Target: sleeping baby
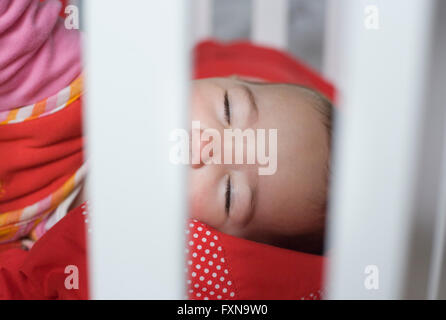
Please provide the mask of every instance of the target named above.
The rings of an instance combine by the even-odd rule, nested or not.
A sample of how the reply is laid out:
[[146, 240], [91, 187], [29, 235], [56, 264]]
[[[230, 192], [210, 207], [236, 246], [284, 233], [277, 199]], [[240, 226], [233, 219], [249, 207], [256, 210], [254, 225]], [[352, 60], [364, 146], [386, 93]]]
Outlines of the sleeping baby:
[[[218, 131], [224, 137], [224, 131], [230, 128], [277, 130], [277, 167], [274, 173], [269, 175], [259, 175], [259, 163], [222, 163], [216, 164], [206, 161], [206, 139], [201, 139], [198, 152], [193, 153], [192, 157], [197, 154], [202, 158], [191, 166], [189, 181], [190, 215], [195, 218], [224, 233], [243, 238], [285, 248], [318, 254], [322, 253], [328, 188], [332, 105], [324, 96], [313, 90], [302, 86], [287, 84], [254, 82], [232, 77], [201, 79], [192, 83], [190, 120], [200, 122], [201, 127]], [[232, 139], [223, 139], [222, 150], [233, 147]], [[252, 147], [245, 139], [244, 151]], [[212, 148], [211, 155], [215, 157], [215, 150]]]

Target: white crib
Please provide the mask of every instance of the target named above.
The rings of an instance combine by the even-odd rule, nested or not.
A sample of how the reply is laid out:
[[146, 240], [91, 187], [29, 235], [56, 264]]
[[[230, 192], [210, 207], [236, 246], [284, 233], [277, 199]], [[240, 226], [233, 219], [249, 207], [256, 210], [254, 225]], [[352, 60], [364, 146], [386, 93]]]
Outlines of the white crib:
[[[434, 0], [359, 0], [328, 0], [325, 49], [325, 76], [338, 87], [340, 115], [337, 122], [328, 242], [330, 261], [327, 270], [327, 299], [359, 299], [446, 298], [446, 275], [445, 270], [446, 186], [445, 102], [446, 64], [445, 22], [446, 2]], [[85, 1], [87, 84], [87, 126], [90, 169], [89, 192], [92, 199], [91, 270], [92, 296], [97, 299], [111, 298], [136, 299], [183, 299], [183, 221], [186, 213], [184, 168], [172, 165], [168, 161], [169, 133], [173, 128], [186, 127], [186, 109], [190, 58], [189, 49], [194, 42], [212, 36], [212, 0], [176, 1]], [[252, 41], [283, 49], [287, 48], [288, 0], [252, 0]], [[364, 24], [378, 11], [379, 27]]]

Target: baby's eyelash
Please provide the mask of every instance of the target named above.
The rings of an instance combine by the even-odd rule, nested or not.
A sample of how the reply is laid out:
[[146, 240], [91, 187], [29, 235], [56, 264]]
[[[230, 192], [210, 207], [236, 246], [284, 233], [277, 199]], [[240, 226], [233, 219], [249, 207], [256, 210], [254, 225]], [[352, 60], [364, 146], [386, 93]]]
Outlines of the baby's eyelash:
[[231, 122], [231, 118], [230, 107], [229, 102], [228, 93], [229, 92], [225, 91], [224, 98], [224, 105], [225, 119], [226, 121], [230, 126]]
[[231, 202], [231, 179], [229, 174], [227, 177], [226, 189], [225, 196], [225, 210], [226, 214], [230, 214], [229, 213]]

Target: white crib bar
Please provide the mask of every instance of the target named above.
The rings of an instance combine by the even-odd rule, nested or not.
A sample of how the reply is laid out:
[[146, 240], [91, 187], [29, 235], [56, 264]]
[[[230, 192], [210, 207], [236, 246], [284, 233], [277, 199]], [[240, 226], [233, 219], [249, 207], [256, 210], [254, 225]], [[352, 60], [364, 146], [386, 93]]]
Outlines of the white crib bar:
[[[432, 254], [428, 287], [428, 299], [446, 299], [446, 200], [446, 108], [445, 104], [446, 98], [446, 93], [444, 89], [446, 82], [446, 38], [444, 35], [446, 32], [446, 1], [437, 1], [435, 22], [434, 41], [432, 58], [431, 79], [429, 85], [432, 91], [428, 107], [431, 112], [429, 122], [430, 135], [426, 144], [431, 146], [435, 153], [423, 155], [427, 158], [431, 160], [426, 167], [432, 167], [432, 159], [436, 159], [439, 164], [438, 169], [432, 175], [436, 174], [438, 178], [437, 190], [437, 198], [432, 201], [435, 209], [435, 225], [433, 229]], [[429, 170], [425, 170], [422, 174], [427, 174]], [[423, 210], [422, 214], [426, 214]]]
[[289, 19], [288, 0], [276, 0], [272, 1], [264, 0], [252, 0], [251, 40], [259, 44], [282, 49], [286, 49], [288, 42], [288, 31]]
[[88, 191], [91, 199], [92, 217], [90, 252], [90, 280], [93, 299], [178, 299], [184, 297], [183, 276], [185, 197], [184, 168], [169, 163], [169, 150], [172, 144], [168, 138], [172, 129], [185, 127], [188, 96], [187, 82], [189, 65], [187, 36], [188, 32], [188, 1], [109, 0], [109, 1], [85, 1], [86, 27], [86, 58], [88, 159], [90, 167]]
[[415, 187], [419, 171], [418, 160], [424, 103], [426, 97], [431, 41], [431, 23], [436, 1], [414, 0], [410, 1], [398, 0], [375, 2], [379, 16], [379, 29], [367, 29], [365, 22], [371, 11], [364, 11], [373, 1], [328, 1], [329, 11], [327, 22], [328, 36], [326, 43], [326, 75], [338, 86], [340, 109], [336, 135], [336, 149], [334, 157], [334, 177], [331, 199], [328, 248], [330, 256], [327, 275], [328, 299], [395, 299], [408, 297], [405, 291], [411, 250], [409, 246], [414, 226], [414, 211]]
[[212, 26], [213, 16], [213, 4], [214, 0], [192, 0], [191, 5], [192, 3], [192, 28], [193, 38], [191, 43], [194, 44], [211, 37], [213, 28]]
[[[430, 271], [430, 276], [428, 286], [428, 298], [432, 300], [437, 299], [446, 299], [446, 253], [445, 249], [446, 241], [446, 138], [444, 142], [442, 159], [443, 163], [442, 179], [441, 179], [438, 205], [437, 212], [437, 220], [435, 225], [435, 229], [433, 241], [433, 248], [432, 261]], [[445, 133], [444, 137], [446, 137]]]

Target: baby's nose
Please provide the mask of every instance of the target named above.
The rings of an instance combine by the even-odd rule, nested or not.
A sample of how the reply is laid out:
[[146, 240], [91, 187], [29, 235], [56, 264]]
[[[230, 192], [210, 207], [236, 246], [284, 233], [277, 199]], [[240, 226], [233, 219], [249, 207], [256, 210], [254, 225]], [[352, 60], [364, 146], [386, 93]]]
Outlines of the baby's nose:
[[200, 130], [192, 131], [190, 136], [191, 164], [192, 168], [196, 169], [202, 167], [205, 163], [206, 159], [203, 159], [203, 155], [206, 158], [213, 156], [213, 151], [207, 152], [204, 154], [202, 152], [205, 146], [209, 144], [212, 140], [211, 136], [209, 140], [202, 141], [201, 137], [204, 130]]

